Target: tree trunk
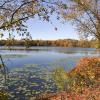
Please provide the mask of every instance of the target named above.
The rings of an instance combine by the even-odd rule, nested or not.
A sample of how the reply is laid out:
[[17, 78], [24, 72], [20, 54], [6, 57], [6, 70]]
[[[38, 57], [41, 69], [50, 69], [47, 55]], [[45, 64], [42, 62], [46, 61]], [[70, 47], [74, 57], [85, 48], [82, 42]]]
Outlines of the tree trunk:
[[5, 86], [6, 84], [7, 76], [7, 72], [6, 67], [4, 63], [1, 55], [0, 54], [0, 59], [3, 67], [4, 69], [4, 74]]

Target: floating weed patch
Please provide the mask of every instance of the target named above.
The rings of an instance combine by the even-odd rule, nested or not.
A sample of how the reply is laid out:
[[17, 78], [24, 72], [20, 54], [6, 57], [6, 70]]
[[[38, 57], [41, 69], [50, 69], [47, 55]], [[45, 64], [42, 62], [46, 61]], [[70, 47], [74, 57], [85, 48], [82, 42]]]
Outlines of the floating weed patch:
[[[27, 65], [23, 68], [17, 68], [12, 70], [9, 74], [9, 79], [7, 79], [7, 86], [6, 90], [3, 86], [2, 88], [0, 87], [1, 90], [5, 90], [4, 89], [9, 92], [9, 99], [12, 100], [16, 99], [25, 100], [30, 100], [28, 99], [32, 96], [36, 96], [42, 93], [46, 92], [53, 93], [51, 92], [56, 92], [57, 90], [57, 88], [55, 84], [50, 75], [50, 73], [47, 69], [43, 68], [37, 67], [38, 65], [33, 64], [29, 64]], [[0, 78], [0, 81], [4, 79], [2, 78]], [[1, 82], [0, 84], [1, 86]]]

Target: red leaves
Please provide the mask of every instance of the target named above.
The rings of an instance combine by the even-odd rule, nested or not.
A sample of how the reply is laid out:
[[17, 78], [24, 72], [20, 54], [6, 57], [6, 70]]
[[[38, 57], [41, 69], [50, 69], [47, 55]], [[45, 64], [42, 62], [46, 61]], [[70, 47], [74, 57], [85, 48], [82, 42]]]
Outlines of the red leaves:
[[71, 70], [69, 74], [73, 75], [71, 74], [75, 73], [78, 73], [82, 75], [87, 77], [87, 75], [94, 74], [95, 75], [100, 74], [100, 58], [97, 58], [93, 57], [91, 58], [82, 58], [75, 68]]

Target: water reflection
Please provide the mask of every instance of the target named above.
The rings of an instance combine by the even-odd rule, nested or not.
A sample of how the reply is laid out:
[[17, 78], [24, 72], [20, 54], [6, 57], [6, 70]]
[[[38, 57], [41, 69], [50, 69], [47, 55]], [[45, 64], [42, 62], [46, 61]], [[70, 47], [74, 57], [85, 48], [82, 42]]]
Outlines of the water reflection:
[[[49, 64], [47, 65], [51, 67], [49, 68], [53, 68], [49, 65], [52, 64], [58, 65], [63, 67], [67, 70], [69, 70], [69, 68], [66, 68], [70, 66], [71, 68], [74, 67], [78, 60], [83, 57], [89, 57], [96, 56], [100, 57], [100, 50], [99, 50], [92, 48], [72, 48], [56, 47], [31, 47], [32, 50], [10, 50], [12, 51], [8, 50], [0, 50], [1, 53], [3, 57], [7, 67], [10, 69], [18, 67], [24, 67], [26, 63], [27, 64], [38, 64], [42, 65]], [[19, 48], [21, 49], [25, 49], [24, 47]], [[14, 47], [18, 49], [19, 49], [18, 47]], [[45, 65], [44, 67], [46, 67]]]

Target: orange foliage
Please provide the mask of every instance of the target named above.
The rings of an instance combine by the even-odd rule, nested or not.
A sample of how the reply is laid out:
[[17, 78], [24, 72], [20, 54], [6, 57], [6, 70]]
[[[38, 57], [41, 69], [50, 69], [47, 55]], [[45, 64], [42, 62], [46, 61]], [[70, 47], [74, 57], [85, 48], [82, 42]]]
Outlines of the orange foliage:
[[[71, 70], [68, 74], [68, 75], [72, 81], [70, 84], [70, 91], [68, 92], [64, 91], [66, 92], [63, 92], [55, 94], [45, 94], [47, 95], [43, 94], [46, 95], [41, 98], [43, 99], [36, 99], [39, 100], [100, 100], [100, 83], [99, 85], [100, 81], [100, 58], [97, 58], [94, 57], [90, 58], [84, 58], [80, 60], [80, 61], [75, 68]], [[80, 91], [81, 89], [81, 93]]]
[[75, 68], [71, 70], [69, 74], [72, 76], [74, 75], [72, 74], [76, 74], [74, 73], [79, 74], [85, 78], [89, 77], [88, 78], [90, 79], [99, 80], [100, 76], [99, 78], [100, 74], [100, 58], [97, 58], [94, 57], [90, 58], [82, 58]]

